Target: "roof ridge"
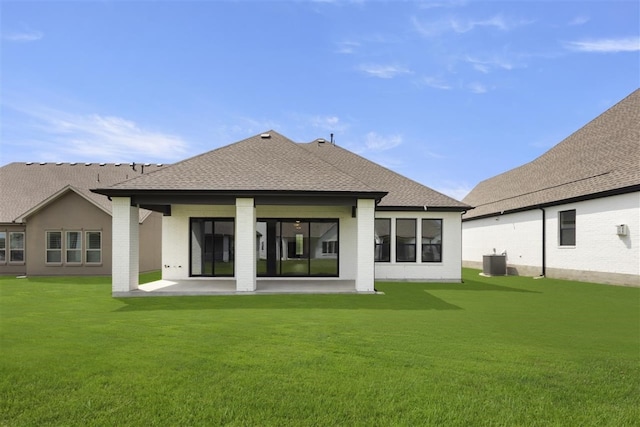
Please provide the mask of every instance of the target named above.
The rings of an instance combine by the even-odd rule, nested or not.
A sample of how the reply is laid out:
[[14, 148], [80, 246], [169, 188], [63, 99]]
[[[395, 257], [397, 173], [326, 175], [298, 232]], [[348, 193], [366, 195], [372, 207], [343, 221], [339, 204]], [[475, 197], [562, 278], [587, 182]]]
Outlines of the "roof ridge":
[[273, 133], [281, 137], [286, 139], [287, 138], [273, 130], [268, 130], [270, 131], [263, 132], [250, 136], [239, 141], [224, 145], [218, 147], [196, 155], [187, 158], [174, 163], [169, 164], [164, 168], [153, 171], [148, 174], [144, 175], [142, 174], [120, 182], [112, 184], [112, 185], [105, 188], [108, 188], [125, 183], [129, 183], [139, 179], [144, 176], [148, 176], [154, 173], [162, 171], [176, 167], [186, 162], [194, 160], [208, 155], [214, 152], [228, 148], [234, 146], [261, 135], [265, 133]]
[[478, 183], [478, 185], [524, 168], [528, 166], [546, 159], [550, 153], [560, 151], [558, 147], [562, 148], [570, 142], [569, 140], [577, 134], [581, 132], [597, 120], [602, 120], [603, 116], [608, 115], [611, 111], [622, 104], [637, 93], [640, 97], [640, 88], [635, 90], [613, 105], [571, 133], [567, 136], [563, 138], [555, 145], [533, 159], [525, 163], [500, 173], [491, 177], [486, 178]]
[[[331, 144], [331, 146], [336, 147], [352, 155], [356, 156], [370, 164], [383, 169], [395, 176], [411, 182], [415, 184], [428, 189], [442, 196], [459, 203], [463, 203], [461, 201], [457, 200], [452, 197], [431, 188], [413, 179], [403, 175], [391, 169], [379, 164], [372, 161], [354, 152], [341, 147], [335, 144]], [[298, 143], [303, 145], [311, 146], [315, 141], [305, 143]], [[352, 176], [351, 173], [340, 168], [338, 169]], [[327, 163], [331, 163], [327, 161]]]
[[475, 207], [479, 207], [514, 199], [521, 197], [556, 188], [575, 183], [595, 178], [606, 175], [611, 173], [612, 171], [605, 172], [586, 177], [564, 182], [559, 184], [541, 188], [527, 192], [522, 193], [512, 196], [506, 197], [501, 199], [493, 200], [488, 202], [475, 205]]
[[[342, 173], [347, 175], [373, 191], [381, 191], [372, 187], [368, 184], [363, 181], [359, 178], [346, 171], [341, 168], [318, 155], [303, 147], [303, 144], [313, 144], [313, 142], [307, 143], [297, 143], [291, 140], [289, 140], [301, 150], [310, 155], [320, 160], [328, 165], [334, 169], [338, 170]], [[332, 146], [341, 148], [333, 143]]]

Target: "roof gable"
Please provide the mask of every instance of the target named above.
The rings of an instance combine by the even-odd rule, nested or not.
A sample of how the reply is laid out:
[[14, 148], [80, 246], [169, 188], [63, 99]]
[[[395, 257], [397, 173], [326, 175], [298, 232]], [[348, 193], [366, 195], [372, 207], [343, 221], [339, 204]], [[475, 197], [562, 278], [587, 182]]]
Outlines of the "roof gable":
[[[98, 185], [111, 185], [150, 171], [161, 169], [163, 165], [136, 165], [134, 170], [131, 164], [83, 163], [11, 163], [0, 168], [0, 183], [2, 190], [0, 194], [0, 223], [21, 222], [27, 216], [42, 208], [68, 191], [73, 191], [105, 212], [111, 215], [111, 201], [105, 196], [88, 191]], [[148, 212], [141, 212], [141, 221], [148, 216]]]
[[107, 194], [118, 194], [161, 191], [228, 192], [266, 192], [339, 193], [369, 194], [373, 197], [382, 198], [378, 206], [385, 207], [424, 208], [424, 206], [463, 210], [468, 206], [335, 145], [317, 143], [296, 143], [274, 131], [269, 131], [180, 162], [156, 172], [106, 188], [95, 190]]
[[640, 90], [637, 90], [533, 161], [514, 169], [481, 182], [462, 200], [476, 208], [465, 215], [465, 219], [490, 215], [509, 211], [550, 204], [577, 198], [595, 196], [602, 193], [631, 189], [640, 185]]

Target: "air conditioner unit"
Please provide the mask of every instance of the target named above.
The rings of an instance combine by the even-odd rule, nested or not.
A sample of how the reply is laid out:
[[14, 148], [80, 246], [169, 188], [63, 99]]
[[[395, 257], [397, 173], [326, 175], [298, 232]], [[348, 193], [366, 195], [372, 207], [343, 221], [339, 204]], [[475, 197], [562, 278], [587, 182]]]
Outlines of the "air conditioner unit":
[[627, 236], [628, 232], [628, 226], [625, 224], [619, 224], [621, 225], [616, 225], [617, 235], [622, 236]]

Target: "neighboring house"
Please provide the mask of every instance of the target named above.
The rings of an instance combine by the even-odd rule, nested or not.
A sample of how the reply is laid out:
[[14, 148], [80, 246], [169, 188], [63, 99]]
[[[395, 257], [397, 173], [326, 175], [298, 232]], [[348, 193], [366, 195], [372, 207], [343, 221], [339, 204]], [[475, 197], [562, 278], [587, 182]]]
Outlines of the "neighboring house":
[[236, 291], [255, 291], [258, 278], [294, 278], [302, 283], [310, 279], [351, 281], [356, 291], [374, 291], [374, 279], [461, 282], [461, 215], [469, 206], [437, 192], [340, 147], [320, 139], [309, 143], [296, 143], [275, 132], [271, 131], [203, 154], [154, 172], [113, 186], [96, 186], [95, 192], [112, 198], [114, 218], [114, 243], [118, 248], [114, 254], [113, 295], [124, 295], [137, 288], [137, 259], [139, 235], [136, 218], [139, 206], [163, 213], [162, 278], [168, 280], [233, 280]]
[[636, 91], [532, 162], [482, 182], [476, 186], [463, 201], [475, 207], [463, 216], [463, 262], [465, 266], [482, 267], [483, 255], [506, 253], [509, 273], [581, 280], [594, 282], [640, 286], [640, 89]]
[[[0, 275], [110, 275], [112, 270], [112, 230], [111, 203], [107, 197], [88, 191], [97, 185], [110, 185], [162, 168], [157, 165], [106, 164], [99, 163], [11, 163], [0, 168]], [[140, 254], [140, 271], [160, 270], [161, 266], [161, 214], [142, 209], [136, 219], [140, 224], [141, 247]]]

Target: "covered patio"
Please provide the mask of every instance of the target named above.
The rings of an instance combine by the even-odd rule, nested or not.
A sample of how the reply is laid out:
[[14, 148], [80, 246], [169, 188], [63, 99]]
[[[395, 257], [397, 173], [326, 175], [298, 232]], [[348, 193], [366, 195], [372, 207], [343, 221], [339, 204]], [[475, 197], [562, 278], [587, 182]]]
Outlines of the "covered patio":
[[375, 294], [377, 291], [357, 291], [355, 280], [322, 280], [264, 279], [257, 279], [255, 291], [237, 291], [235, 279], [200, 280], [168, 280], [164, 279], [140, 285], [137, 289], [121, 292], [114, 292], [113, 297], [140, 297], [163, 296], [206, 296], [284, 294], [342, 294], [346, 293], [369, 294]]

